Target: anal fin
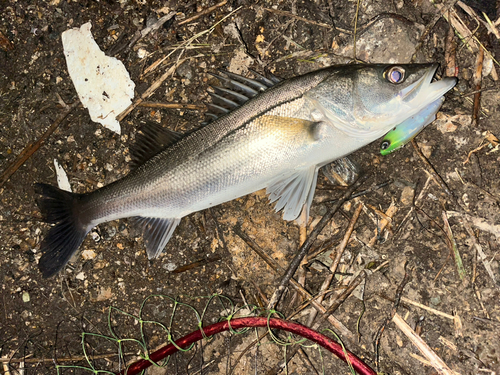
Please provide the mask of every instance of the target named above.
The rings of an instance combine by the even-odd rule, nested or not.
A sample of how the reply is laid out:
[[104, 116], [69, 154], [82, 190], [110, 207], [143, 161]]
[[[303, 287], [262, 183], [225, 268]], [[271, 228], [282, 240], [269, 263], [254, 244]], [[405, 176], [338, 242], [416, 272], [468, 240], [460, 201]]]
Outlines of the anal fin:
[[315, 165], [306, 169], [296, 171], [286, 176], [282, 176], [272, 181], [267, 188], [267, 192], [271, 202], [277, 201], [275, 208], [277, 212], [283, 209], [283, 219], [288, 220], [296, 220], [300, 225], [303, 219], [299, 216], [305, 204], [306, 216], [306, 222], [309, 215], [310, 206], [314, 195], [317, 179], [318, 170]]
[[180, 221], [180, 218], [157, 218], [135, 217], [136, 221], [141, 225], [143, 231], [143, 235], [148, 257], [150, 260], [158, 257], [162, 252]]

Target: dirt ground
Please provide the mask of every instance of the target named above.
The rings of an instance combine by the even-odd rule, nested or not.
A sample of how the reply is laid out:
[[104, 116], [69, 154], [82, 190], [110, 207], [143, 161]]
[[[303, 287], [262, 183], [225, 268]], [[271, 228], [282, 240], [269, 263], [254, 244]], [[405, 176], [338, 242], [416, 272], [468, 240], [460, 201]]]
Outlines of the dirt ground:
[[[58, 276], [44, 280], [38, 270], [39, 243], [48, 229], [35, 203], [34, 182], [56, 184], [54, 158], [66, 169], [74, 192], [89, 192], [128, 173], [129, 150], [139, 125], [149, 119], [181, 132], [200, 127], [204, 110], [185, 108], [186, 103], [201, 106], [208, 101], [207, 88], [216, 81], [208, 74], [223, 69], [246, 75], [250, 69], [286, 78], [334, 64], [349, 63], [353, 57], [353, 32], [356, 16], [356, 1], [230, 1], [218, 4], [214, 1], [50, 1], [0, 0], [0, 171], [5, 171], [26, 148], [30, 148], [71, 104], [78, 101], [63, 55], [61, 32], [91, 21], [93, 35], [100, 48], [122, 60], [136, 85], [136, 99], [176, 62], [180, 54], [188, 60], [177, 68], [146, 101], [157, 103], [178, 103], [182, 108], [137, 107], [121, 121], [121, 136], [91, 121], [86, 109], [77, 105], [35, 153], [1, 186], [0, 245], [1, 266], [0, 355], [4, 374], [82, 374], [123, 369], [122, 354], [125, 361], [136, 359], [141, 347], [128, 339], [141, 340], [150, 351], [168, 340], [165, 326], [176, 338], [197, 328], [196, 308], [207, 324], [229, 314], [231, 304], [265, 306], [281, 278], [234, 233], [236, 224], [285, 269], [299, 248], [299, 227], [274, 212], [263, 191], [184, 218], [159, 260], [148, 261], [139, 229], [127, 220], [102, 224], [88, 235], [77, 257]], [[492, 21], [497, 19], [494, 1], [480, 4], [490, 8], [476, 10], [477, 18], [455, 2], [434, 5], [427, 0], [362, 0], [357, 17], [356, 57], [361, 61], [377, 63], [439, 62], [441, 77], [456, 57], [459, 84], [449, 93], [436, 122], [426, 128], [415, 140], [430, 164], [426, 164], [410, 144], [386, 157], [380, 155], [377, 141], [351, 156], [370, 177], [360, 190], [390, 182], [344, 205], [318, 238], [312, 251], [327, 248], [304, 272], [306, 289], [314, 296], [318, 291], [358, 204], [363, 208], [342, 258], [337, 277], [324, 303], [327, 307], [362, 268], [367, 272], [363, 290], [357, 289], [334, 314], [352, 336], [341, 335], [347, 347], [375, 368], [374, 338], [377, 331], [390, 314], [407, 266], [411, 278], [404, 288], [398, 312], [452, 371], [461, 374], [498, 374], [500, 370], [500, 247], [499, 174], [500, 98], [496, 74], [500, 67], [485, 53], [482, 82], [474, 82], [479, 41], [500, 61], [497, 37], [487, 31], [481, 11], [487, 11]], [[173, 356], [167, 366], [150, 369], [147, 374], [273, 374], [290, 350], [266, 337], [254, 346], [255, 332], [220, 335], [181, 355]], [[379, 340], [380, 372], [391, 374], [438, 374], [395, 323], [389, 322]], [[349, 374], [348, 367], [329, 353], [308, 345], [288, 363], [287, 374]], [[308, 234], [342, 192], [320, 173]], [[285, 316], [306, 323], [313, 309], [290, 289], [276, 309]], [[177, 17], [138, 41], [131, 49], [125, 48], [136, 32], [173, 10]], [[448, 30], [453, 14], [476, 34], [466, 44]], [[449, 237], [451, 231], [465, 271], [459, 274]], [[482, 90], [477, 121], [472, 121], [474, 92]], [[232, 15], [182, 49], [179, 45], [216, 24], [233, 11]], [[170, 56], [150, 73], [143, 74], [148, 67], [171, 52]], [[143, 337], [137, 320], [122, 312], [142, 317]], [[440, 18], [438, 6], [452, 9]], [[434, 168], [448, 188], [431, 175]], [[336, 331], [328, 322], [320, 327]], [[283, 341], [288, 335], [275, 332]]]

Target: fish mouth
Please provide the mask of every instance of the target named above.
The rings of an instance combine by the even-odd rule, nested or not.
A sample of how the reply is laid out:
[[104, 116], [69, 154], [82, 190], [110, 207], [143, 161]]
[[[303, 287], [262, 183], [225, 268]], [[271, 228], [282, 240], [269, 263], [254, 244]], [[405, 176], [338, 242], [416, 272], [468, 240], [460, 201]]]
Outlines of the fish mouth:
[[431, 82], [439, 65], [437, 64], [432, 64], [424, 75], [417, 81], [401, 91], [400, 95], [403, 101], [415, 108], [421, 108], [435, 101], [441, 97], [455, 86], [457, 82], [457, 77], [447, 77]]

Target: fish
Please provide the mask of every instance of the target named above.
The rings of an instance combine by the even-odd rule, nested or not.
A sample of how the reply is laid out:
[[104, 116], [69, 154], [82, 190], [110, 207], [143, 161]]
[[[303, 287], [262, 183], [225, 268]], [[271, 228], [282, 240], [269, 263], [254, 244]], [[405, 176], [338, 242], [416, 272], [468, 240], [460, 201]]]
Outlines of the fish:
[[225, 77], [218, 76], [228, 85], [214, 89], [210, 111], [213, 121], [186, 135], [172, 132], [156, 124], [147, 125], [136, 137], [136, 146], [131, 148], [133, 167], [128, 175], [92, 192], [81, 194], [64, 191], [45, 183], [34, 184], [38, 205], [45, 221], [52, 224], [40, 246], [42, 255], [37, 266], [44, 277], [51, 277], [60, 272], [77, 251], [90, 230], [101, 223], [124, 218], [133, 218], [141, 226], [148, 259], [155, 259], [161, 254], [182, 218], [188, 215], [264, 189], [277, 212], [282, 211], [284, 220], [307, 220], [314, 194], [318, 172], [320, 168], [369, 144], [396, 128], [409, 129], [409, 124], [431, 105], [442, 100], [443, 95], [456, 85], [457, 79], [451, 77], [433, 81], [438, 64], [360, 64], [332, 66], [282, 81], [261, 76], [251, 79], [227, 72]]

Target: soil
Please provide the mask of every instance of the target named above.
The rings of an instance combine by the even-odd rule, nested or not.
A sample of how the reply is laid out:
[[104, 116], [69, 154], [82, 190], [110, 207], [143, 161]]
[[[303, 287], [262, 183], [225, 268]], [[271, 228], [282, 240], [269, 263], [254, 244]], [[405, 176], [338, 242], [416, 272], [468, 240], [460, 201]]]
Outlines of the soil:
[[[118, 179], [129, 171], [130, 149], [140, 124], [151, 120], [177, 131], [190, 131], [202, 125], [203, 110], [137, 107], [121, 121], [121, 136], [91, 121], [86, 109], [77, 105], [43, 144], [0, 188], [0, 275], [1, 279], [0, 350], [5, 374], [83, 374], [98, 370], [119, 371], [124, 361], [137, 360], [141, 345], [125, 339], [143, 340], [149, 351], [168, 341], [167, 328], [175, 339], [198, 328], [198, 311], [206, 325], [228, 315], [232, 306], [265, 306], [281, 278], [233, 232], [236, 224], [285, 269], [299, 248], [299, 227], [276, 214], [262, 191], [184, 218], [159, 260], [148, 261], [140, 231], [130, 219], [107, 223], [92, 230], [71, 263], [58, 276], [44, 280], [38, 270], [39, 244], [48, 229], [35, 203], [34, 182], [56, 183], [54, 158], [65, 168], [74, 192], [88, 192]], [[305, 288], [314, 296], [329, 273], [321, 264], [330, 263], [358, 204], [365, 205], [341, 261], [342, 275], [331, 288], [336, 294], [362, 269], [368, 270], [364, 291], [350, 296], [334, 314], [356, 337], [359, 319], [359, 341], [344, 338], [347, 347], [375, 368], [374, 337], [381, 324], [389, 317], [406, 268], [412, 280], [404, 287], [398, 312], [446, 364], [459, 374], [492, 374], [500, 372], [500, 272], [499, 149], [494, 136], [500, 136], [500, 95], [490, 59], [485, 59], [478, 122], [471, 122], [477, 50], [467, 47], [455, 36], [459, 84], [448, 94], [437, 121], [415, 138], [420, 148], [452, 194], [448, 194], [430, 175], [431, 167], [423, 162], [410, 144], [383, 158], [377, 141], [351, 156], [370, 177], [362, 188], [391, 182], [344, 205], [316, 241], [316, 249], [329, 242], [329, 249], [305, 270]], [[77, 97], [67, 70], [60, 33], [91, 21], [94, 38], [102, 50], [113, 54], [124, 63], [136, 85], [136, 99], [176, 62], [182, 50], [175, 47], [235, 12], [183, 51], [184, 62], [147, 100], [151, 102], [201, 105], [209, 100], [207, 92], [219, 68], [250, 76], [248, 69], [285, 78], [352, 60], [356, 1], [234, 1], [223, 4], [192, 21], [181, 23], [214, 5], [216, 1], [48, 1], [2, 0], [0, 23], [0, 170], [6, 170], [26, 147], [35, 143]], [[434, 22], [439, 10], [427, 0], [397, 1], [363, 0], [359, 5], [356, 58], [369, 63], [408, 63], [415, 53], [415, 62], [440, 62], [439, 76], [445, 75], [448, 23], [443, 17]], [[289, 350], [266, 337], [254, 346], [255, 333], [220, 335], [187, 352], [172, 357], [166, 366], [148, 370], [148, 374], [186, 373], [227, 374], [274, 373]], [[437, 374], [394, 322], [388, 323], [379, 342], [380, 371], [389, 374]], [[289, 374], [348, 374], [347, 366], [326, 352], [307, 346], [288, 363]], [[321, 174], [307, 230], [308, 234], [342, 191]], [[299, 309], [302, 299], [289, 290], [276, 310], [305, 324], [312, 308]], [[177, 18], [139, 40], [131, 49], [124, 48], [135, 34], [170, 11], [177, 11]], [[459, 275], [442, 214], [446, 215], [466, 273]], [[491, 51], [497, 50], [498, 40], [480, 25], [477, 37]], [[472, 31], [478, 26], [462, 8], [453, 7]], [[143, 74], [144, 70], [173, 51], [152, 73]], [[378, 229], [385, 218], [378, 211], [393, 217], [385, 230]], [[141, 322], [124, 313], [141, 316]], [[485, 147], [467, 156], [482, 143]], [[320, 329], [334, 329], [327, 322]], [[412, 301], [435, 310], [417, 307]], [[275, 332], [282, 341], [288, 336]]]

